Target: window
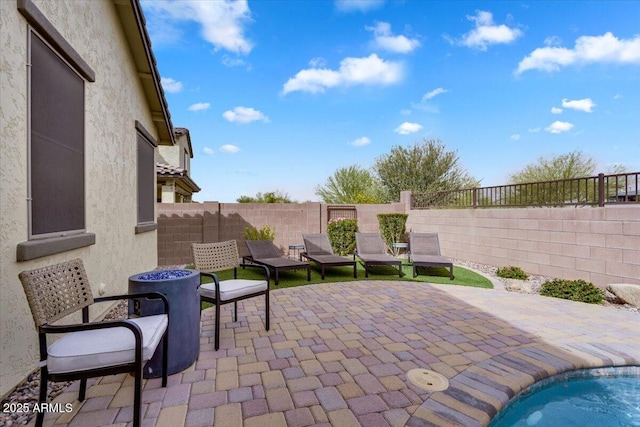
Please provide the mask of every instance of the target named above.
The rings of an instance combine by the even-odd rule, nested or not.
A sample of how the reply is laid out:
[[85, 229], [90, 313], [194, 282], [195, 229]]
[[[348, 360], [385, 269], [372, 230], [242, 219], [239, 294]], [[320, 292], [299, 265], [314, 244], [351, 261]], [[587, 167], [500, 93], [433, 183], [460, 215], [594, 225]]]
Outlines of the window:
[[155, 219], [156, 184], [155, 151], [157, 144], [155, 140], [144, 127], [143, 125], [136, 121], [137, 139], [137, 220], [136, 233], [140, 233], [157, 229], [157, 225]]
[[85, 230], [84, 143], [84, 81], [36, 35], [32, 31], [31, 36], [30, 111], [31, 126], [30, 139], [31, 237], [48, 237], [70, 233], [79, 233]]
[[27, 54], [28, 64], [26, 75], [28, 91], [28, 195], [28, 241], [17, 244], [17, 261], [24, 261], [95, 244], [95, 234], [86, 232], [85, 209], [85, 83], [95, 81], [95, 73], [30, 0], [17, 0], [17, 8], [28, 23]]

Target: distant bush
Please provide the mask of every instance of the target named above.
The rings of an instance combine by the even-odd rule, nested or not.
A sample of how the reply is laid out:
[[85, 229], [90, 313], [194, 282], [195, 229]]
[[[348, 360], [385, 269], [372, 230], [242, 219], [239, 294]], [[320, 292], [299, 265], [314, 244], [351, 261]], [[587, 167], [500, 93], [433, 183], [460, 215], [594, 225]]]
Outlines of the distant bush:
[[594, 304], [601, 304], [604, 298], [604, 291], [598, 288], [591, 283], [581, 280], [570, 280], [554, 279], [554, 280], [543, 283], [540, 292], [541, 295]]
[[388, 214], [378, 214], [377, 217], [379, 224], [379, 228], [383, 239], [389, 250], [393, 249], [393, 243], [405, 242], [406, 222], [409, 214], [399, 213], [390, 213]]
[[245, 240], [268, 240], [273, 241], [275, 237], [275, 227], [265, 226], [259, 229], [255, 227], [245, 227], [245, 231], [244, 236]]
[[499, 277], [512, 279], [525, 280], [529, 277], [521, 268], [514, 266], [506, 266], [498, 269], [496, 273]]
[[354, 253], [356, 245], [355, 234], [358, 231], [356, 219], [334, 219], [329, 222], [327, 229], [327, 233], [331, 243], [334, 253], [341, 256], [350, 255]]

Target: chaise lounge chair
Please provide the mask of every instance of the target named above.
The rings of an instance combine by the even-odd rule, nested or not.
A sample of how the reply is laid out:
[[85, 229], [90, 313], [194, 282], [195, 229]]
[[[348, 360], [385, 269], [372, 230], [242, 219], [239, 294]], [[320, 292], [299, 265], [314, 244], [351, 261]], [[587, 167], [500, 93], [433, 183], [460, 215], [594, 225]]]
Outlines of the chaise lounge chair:
[[320, 234], [303, 234], [303, 239], [305, 247], [305, 252], [300, 253], [300, 258], [305, 258], [315, 262], [320, 266], [322, 279], [324, 280], [326, 267], [348, 266], [353, 265], [354, 278], [357, 278], [357, 264], [355, 260], [351, 260], [335, 254], [332, 248], [327, 234], [322, 233]]
[[421, 233], [411, 232], [409, 236], [410, 244], [410, 258], [413, 265], [413, 277], [418, 276], [417, 267], [448, 267], [450, 272], [450, 280], [454, 280], [453, 268], [453, 264], [451, 260], [441, 255], [438, 236], [438, 233]]
[[402, 261], [388, 254], [380, 233], [355, 233], [356, 239], [356, 254], [354, 254], [354, 260], [357, 255], [364, 264], [365, 272], [365, 277], [368, 277], [368, 267], [374, 265], [397, 265], [399, 272], [399, 277], [402, 277]]
[[242, 257], [244, 261], [248, 261], [256, 264], [263, 265], [273, 270], [275, 278], [274, 282], [277, 287], [279, 280], [279, 271], [286, 270], [307, 269], [307, 280], [310, 281], [310, 264], [306, 262], [290, 259], [283, 256], [275, 245], [270, 240], [249, 240], [245, 242], [250, 254], [250, 255]]

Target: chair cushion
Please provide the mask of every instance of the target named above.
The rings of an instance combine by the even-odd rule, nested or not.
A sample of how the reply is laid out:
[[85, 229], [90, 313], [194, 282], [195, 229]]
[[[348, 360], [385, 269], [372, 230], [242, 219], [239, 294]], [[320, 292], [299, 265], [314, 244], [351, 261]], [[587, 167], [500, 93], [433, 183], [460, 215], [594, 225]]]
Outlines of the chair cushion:
[[[50, 373], [61, 373], [87, 370], [135, 362], [135, 337], [129, 329], [122, 327], [109, 328], [68, 333], [48, 347], [47, 367]], [[143, 339], [142, 359], [147, 362], [153, 355], [168, 325], [167, 314], [160, 314], [151, 316], [129, 319], [141, 328]]]
[[[235, 279], [225, 280], [220, 282], [220, 295], [221, 301], [226, 301], [253, 294], [266, 291], [268, 286], [267, 281], [261, 280]], [[216, 298], [215, 287], [215, 283], [208, 283], [200, 286], [200, 295], [204, 297], [214, 299]]]

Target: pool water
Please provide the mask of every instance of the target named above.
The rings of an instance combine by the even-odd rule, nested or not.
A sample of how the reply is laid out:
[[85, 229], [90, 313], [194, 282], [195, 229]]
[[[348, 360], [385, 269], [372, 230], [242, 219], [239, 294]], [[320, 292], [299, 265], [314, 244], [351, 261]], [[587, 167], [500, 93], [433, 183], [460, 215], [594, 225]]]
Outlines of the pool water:
[[490, 427], [513, 427], [520, 426], [551, 427], [559, 426], [566, 427], [618, 427], [640, 427], [640, 376], [615, 376], [613, 377], [578, 377], [548, 384], [513, 402], [491, 422]]

